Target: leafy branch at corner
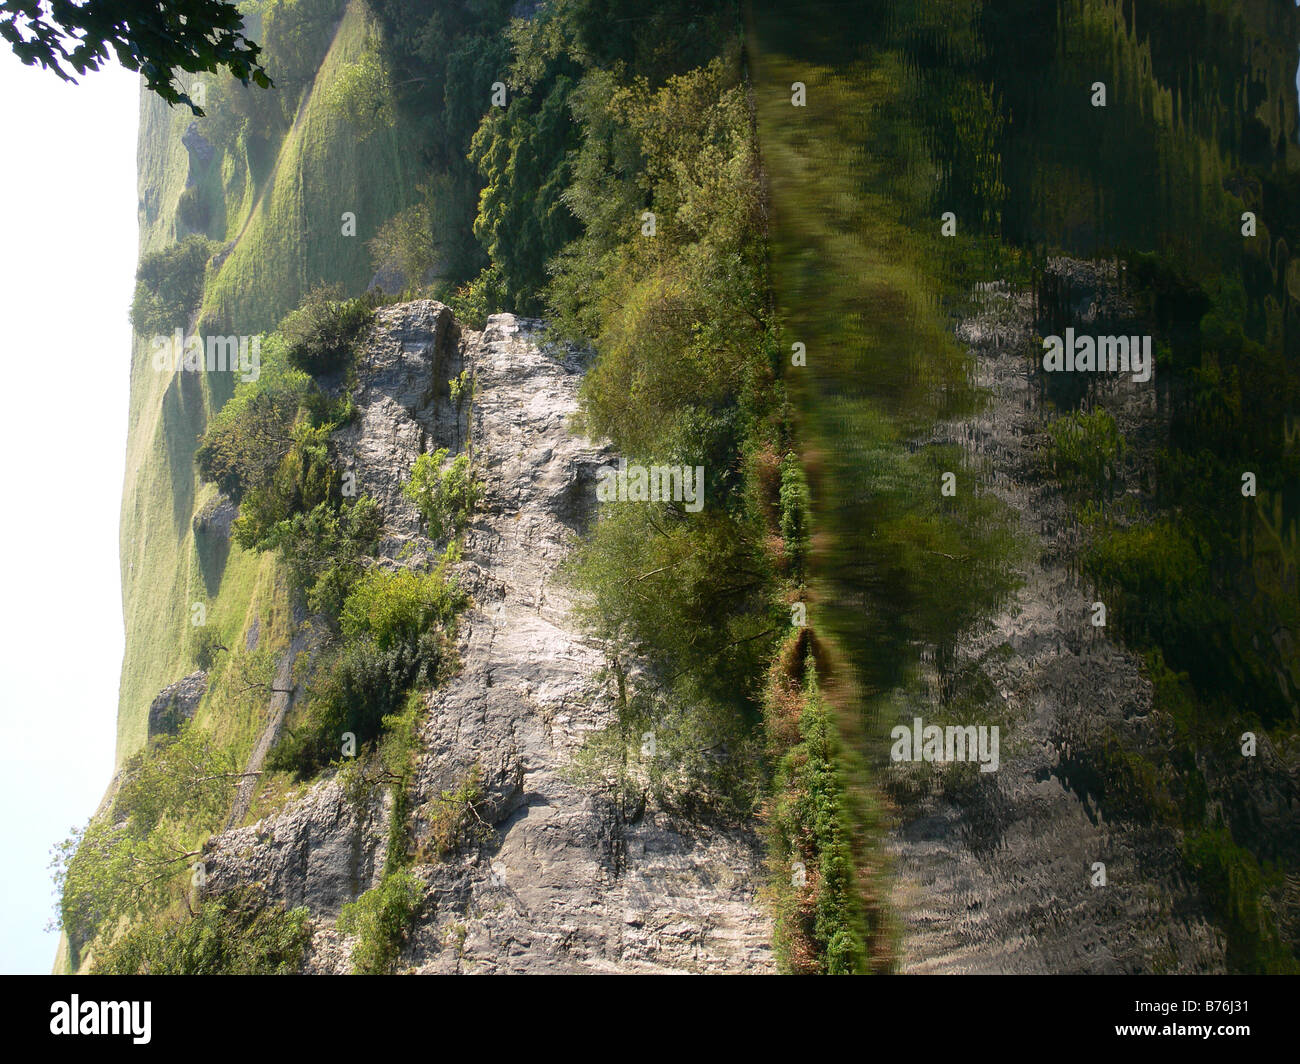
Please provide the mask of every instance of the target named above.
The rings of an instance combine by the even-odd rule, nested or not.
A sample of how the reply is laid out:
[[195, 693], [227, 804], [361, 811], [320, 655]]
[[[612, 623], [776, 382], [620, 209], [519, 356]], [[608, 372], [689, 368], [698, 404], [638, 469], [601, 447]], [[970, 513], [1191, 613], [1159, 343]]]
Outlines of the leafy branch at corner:
[[173, 85], [173, 71], [214, 72], [223, 67], [246, 86], [251, 81], [264, 89], [273, 85], [259, 59], [261, 48], [243, 35], [243, 18], [235, 5], [222, 0], [91, 0], [76, 5], [72, 0], [3, 0], [0, 4], [0, 34], [26, 66], [39, 64], [64, 80], [75, 82], [72, 71], [79, 75], [98, 69], [113, 55], [126, 69], [142, 73], [148, 88], [170, 104], [185, 104], [198, 116], [205, 114], [186, 93]]

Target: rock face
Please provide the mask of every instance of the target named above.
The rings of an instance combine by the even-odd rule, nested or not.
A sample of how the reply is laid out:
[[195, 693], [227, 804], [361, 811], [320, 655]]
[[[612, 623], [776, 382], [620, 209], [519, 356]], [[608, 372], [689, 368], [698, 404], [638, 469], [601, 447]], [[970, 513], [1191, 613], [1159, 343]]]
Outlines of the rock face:
[[[1028, 551], [1019, 569], [1023, 584], [1003, 610], [959, 646], [957, 671], [972, 666], [988, 694], [984, 712], [1002, 729], [1001, 767], [997, 772], [940, 778], [931, 765], [890, 766], [886, 779], [901, 812], [890, 846], [896, 862], [896, 898], [905, 926], [903, 969], [918, 972], [1091, 973], [1224, 970], [1224, 949], [1181, 865], [1176, 840], [1167, 829], [1138, 817], [1112, 823], [1098, 810], [1097, 799], [1110, 786], [1103, 752], [1112, 738], [1126, 749], [1157, 749], [1151, 690], [1134, 656], [1091, 625], [1091, 597], [1073, 572], [1078, 545], [1069, 503], [1035, 468], [1041, 401], [1032, 360], [1033, 297], [993, 285], [983, 295], [983, 312], [960, 325], [959, 336], [972, 347], [979, 381], [991, 400], [977, 417], [947, 426], [939, 439], [962, 444], [974, 461], [988, 464], [990, 489], [1015, 513]], [[1077, 327], [1124, 313], [1113, 297], [1113, 282], [1098, 265], [1056, 262], [1048, 274], [1069, 291], [1068, 310]], [[1154, 388], [1111, 377], [1101, 382], [1106, 404], [1130, 440], [1139, 437], [1154, 415]], [[1105, 864], [1106, 886], [1093, 886], [1097, 862]], [[940, 722], [943, 712], [937, 705], [922, 715]]]
[[151, 703], [148, 714], [148, 733], [151, 737], [157, 734], [175, 734], [183, 722], [192, 718], [207, 690], [207, 673], [199, 670], [169, 685], [161, 691]]
[[357, 384], [351, 396], [359, 414], [336, 434], [333, 440], [346, 470], [355, 474], [357, 496], [368, 495], [377, 501], [384, 515], [385, 533], [377, 554], [395, 561], [398, 551], [412, 543], [429, 550], [435, 546], [422, 533], [418, 511], [401, 492], [418, 455], [442, 447], [457, 451], [463, 442], [462, 417], [450, 397], [449, 381], [461, 372], [463, 360], [459, 333], [448, 307], [428, 300], [379, 308], [357, 369]]
[[208, 891], [219, 893], [243, 884], [259, 883], [266, 887], [269, 895], [289, 908], [305, 904], [316, 918], [335, 919], [342, 905], [377, 883], [384, 864], [388, 804], [381, 795], [350, 797], [336, 780], [314, 786], [304, 798], [290, 803], [282, 813], [251, 826], [227, 831], [211, 843], [204, 857]]
[[[417, 970], [490, 972], [635, 970], [754, 971], [770, 967], [770, 926], [756, 899], [764, 864], [753, 835], [676, 822], [652, 811], [629, 824], [609, 798], [566, 781], [563, 772], [588, 732], [607, 726], [614, 717], [614, 694], [598, 675], [606, 663], [601, 645], [583, 635], [557, 574], [575, 530], [584, 527], [593, 509], [595, 471], [610, 456], [567, 431], [582, 367], [572, 354], [539, 350], [530, 335], [537, 324], [500, 314], [464, 346], [465, 366], [475, 380], [470, 447], [485, 470], [485, 505], [466, 538], [463, 581], [475, 604], [461, 620], [461, 673], [433, 695], [423, 745], [416, 805], [429, 811], [476, 766], [481, 772], [494, 839], [479, 852], [420, 867], [431, 888], [431, 905], [415, 939]], [[428, 830], [427, 818], [417, 823], [416, 844]]]
[[192, 525], [196, 533], [224, 540], [229, 540], [232, 525], [238, 514], [238, 507], [224, 495], [218, 495], [211, 500], [194, 515]]
[[[566, 771], [585, 736], [616, 718], [603, 647], [583, 632], [558, 573], [576, 534], [593, 518], [595, 472], [610, 454], [568, 431], [584, 363], [574, 352], [539, 346], [538, 322], [494, 315], [483, 332], [461, 331], [441, 304], [420, 301], [381, 309], [358, 360], [357, 420], [335, 437], [361, 493], [378, 499], [386, 517], [381, 564], [408, 564], [434, 548], [400, 489], [419, 453], [469, 450], [484, 486], [478, 511], [466, 533], [458, 580], [473, 600], [458, 624], [459, 672], [429, 696], [414, 791], [415, 872], [430, 888], [402, 964], [417, 972], [770, 971], [770, 922], [757, 896], [765, 877], [763, 850], [751, 830], [680, 821], [652, 808], [629, 817], [608, 794], [572, 780]], [[306, 904], [324, 921], [382, 875], [387, 807], [350, 804], [332, 781], [316, 784], [306, 797], [256, 825], [220, 835], [209, 844], [209, 883], [222, 887], [260, 880], [276, 898]], [[478, 840], [440, 858], [431, 839], [445, 797], [474, 775], [481, 781]], [[309, 971], [347, 971], [350, 941], [322, 924], [313, 943]], [[447, 382], [465, 372], [473, 397], [453, 401]]]

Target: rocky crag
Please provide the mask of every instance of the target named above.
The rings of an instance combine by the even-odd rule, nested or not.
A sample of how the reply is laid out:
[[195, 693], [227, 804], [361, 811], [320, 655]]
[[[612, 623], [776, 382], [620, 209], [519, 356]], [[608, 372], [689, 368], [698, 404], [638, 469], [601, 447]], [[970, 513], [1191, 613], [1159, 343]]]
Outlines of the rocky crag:
[[[1083, 332], [1140, 332], [1115, 264], [1058, 259], [1046, 264], [1039, 297], [995, 283], [979, 293], [980, 310], [957, 327], [989, 403], [977, 416], [943, 426], [934, 440], [962, 445], [992, 491], [1014, 514], [1025, 550], [1020, 565], [1021, 587], [999, 614], [961, 640], [951, 672], [980, 696], [987, 721], [1003, 725], [1002, 767], [988, 775], [890, 769], [888, 778], [901, 815], [890, 844], [899, 872], [897, 892], [906, 927], [904, 969], [931, 972], [1220, 972], [1227, 966], [1225, 935], [1214, 924], [1203, 885], [1192, 881], [1180, 848], [1183, 833], [1172, 810], [1152, 807], [1151, 796], [1125, 795], [1130, 752], [1170, 779], [1176, 762], [1192, 759], [1207, 792], [1206, 819], [1222, 818], [1238, 837], [1258, 839], [1260, 856], [1290, 870], [1300, 861], [1300, 757], [1261, 734], [1256, 758], [1242, 758], [1227, 724], [1218, 743], [1183, 751], [1153, 702], [1152, 687], [1135, 655], [1092, 624], [1094, 595], [1079, 573], [1083, 536], [1071, 500], [1042, 468], [1049, 395], [1038, 368], [1044, 306]], [[1119, 375], [1100, 374], [1088, 381], [1088, 403], [1110, 412], [1128, 444], [1120, 482], [1138, 485], [1169, 428], [1160, 388]], [[1300, 915], [1300, 881], [1291, 873], [1265, 899], [1284, 938], [1293, 938]], [[934, 700], [916, 711], [939, 721], [943, 711]], [[1097, 863], [1105, 865], [1105, 886], [1095, 885]]]
[[[1151, 688], [1136, 657], [1092, 624], [1093, 593], [1078, 577], [1079, 531], [1068, 500], [1041, 469], [1044, 416], [1034, 295], [995, 283], [979, 293], [980, 310], [958, 326], [958, 337], [970, 347], [977, 382], [989, 399], [978, 415], [940, 427], [934, 442], [958, 443], [984, 475], [985, 484], [1011, 510], [1026, 549], [1019, 567], [1020, 587], [997, 615], [961, 640], [952, 671], [983, 692], [983, 718], [1002, 727], [1001, 767], [988, 774], [936, 770], [930, 765], [890, 766], [885, 778], [901, 813], [890, 843], [898, 875], [894, 890], [905, 928], [903, 970], [916, 972], [1039, 973], [1195, 972], [1224, 970], [1224, 946], [1182, 864], [1175, 834], [1151, 818], [1108, 819], [1097, 801], [1115, 781], [1107, 778], [1105, 750], [1113, 740], [1126, 749], [1159, 749]], [[1080, 329], [1126, 317], [1112, 266], [1058, 260], [1047, 273], [1074, 293], [1071, 320]], [[1155, 387], [1110, 375], [1097, 380], [1094, 399], [1112, 413], [1129, 441], [1140, 441], [1158, 425]], [[943, 722], [945, 710], [936, 700], [913, 708], [928, 721]], [[1105, 886], [1094, 885], [1097, 863], [1105, 865]]]
[[[418, 972], [766, 971], [772, 969], [769, 920], [757, 896], [765, 875], [762, 847], [751, 830], [684, 821], [651, 807], [629, 816], [611, 794], [566, 772], [586, 736], [616, 720], [616, 703], [603, 646], [584, 632], [559, 571], [576, 536], [593, 517], [595, 470], [611, 456], [568, 428], [585, 362], [581, 354], [540, 343], [539, 323], [504, 314], [492, 316], [483, 332], [461, 330], [446, 307], [429, 300], [381, 308], [357, 358], [357, 418], [335, 437], [346, 466], [384, 511], [386, 534], [378, 550], [381, 565], [409, 565], [434, 549], [400, 488], [419, 454], [443, 448], [470, 451], [485, 490], [465, 539], [457, 578], [472, 600], [458, 624], [459, 672], [428, 696], [412, 805], [414, 872], [428, 888], [401, 967]], [[210, 891], [256, 882], [286, 904], [308, 906], [317, 926], [306, 969], [319, 972], [349, 971], [352, 942], [331, 926], [343, 904], [380, 881], [385, 865], [392, 796], [351, 799], [337, 780], [325, 778], [273, 816], [212, 838], [205, 856]], [[430, 857], [429, 836], [440, 799], [472, 774], [481, 781], [479, 840], [444, 857]], [[474, 386], [453, 396], [448, 383], [462, 374]]]

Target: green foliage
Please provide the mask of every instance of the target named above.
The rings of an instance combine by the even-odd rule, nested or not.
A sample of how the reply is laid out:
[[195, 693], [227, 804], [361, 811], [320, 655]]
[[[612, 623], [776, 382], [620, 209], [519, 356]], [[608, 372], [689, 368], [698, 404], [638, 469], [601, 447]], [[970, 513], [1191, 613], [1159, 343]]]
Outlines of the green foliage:
[[[721, 60], [672, 80], [655, 93], [642, 81], [620, 88], [607, 76], [591, 75], [572, 103], [587, 134], [565, 200], [585, 229], [558, 257], [548, 301], [560, 330], [591, 338], [601, 355], [582, 386], [587, 429], [633, 456], [689, 454], [701, 435], [719, 441], [723, 465], [734, 463], [739, 443], [728, 415], [754, 373], [765, 372], [766, 302], [760, 214], [761, 195], [744, 94], [732, 63]], [[642, 210], [656, 215], [656, 237], [641, 235]]]
[[[581, 232], [569, 201], [580, 152], [592, 164], [634, 183], [637, 159], [609, 137], [610, 125], [590, 122], [605, 92], [621, 77], [641, 76], [644, 85], [626, 88], [635, 96], [660, 88], [669, 77], [706, 64], [721, 51], [721, 43], [737, 30], [733, 4], [672, 0], [647, 7], [620, 1], [564, 0], [544, 5], [529, 18], [512, 22], [508, 35], [513, 54], [505, 80], [511, 92], [509, 107], [488, 112], [474, 136], [469, 155], [484, 179], [473, 229], [498, 271], [506, 307], [528, 314], [542, 310], [549, 261]], [[622, 216], [629, 229], [639, 225], [640, 201], [635, 212]], [[609, 203], [610, 214], [629, 201], [622, 195]], [[574, 109], [585, 99], [588, 114], [579, 116]]]
[[417, 683], [436, 684], [449, 666], [451, 651], [444, 633], [428, 630], [409, 642], [399, 643], [382, 652], [371, 638], [347, 642], [321, 661], [307, 692], [307, 708], [302, 720], [286, 730], [268, 758], [269, 768], [292, 772], [299, 778], [307, 779], [342, 756], [343, 734], [351, 732], [361, 746], [375, 741], [383, 732], [385, 718], [400, 710], [411, 687]]
[[[756, 488], [742, 477], [743, 454], [770, 431], [778, 392], [770, 376], [759, 188], [748, 113], [734, 55], [656, 84], [646, 77], [621, 81], [608, 71], [591, 70], [574, 88], [569, 105], [583, 137], [562, 199], [583, 227], [556, 259], [547, 299], [561, 335], [592, 339], [600, 355], [583, 381], [582, 428], [593, 436], [607, 436], [632, 461], [681, 463], [705, 468], [704, 507], [694, 514], [673, 503], [606, 506], [574, 561], [575, 580], [587, 594], [590, 619], [599, 632], [661, 664], [663, 681], [685, 705], [701, 704], [701, 730], [713, 705], [753, 714], [762, 671], [778, 630], [772, 567], [762, 547], [766, 534], [751, 502]], [[656, 236], [641, 236], [641, 211], [656, 212]], [[541, 55], [556, 45], [534, 42]]]
[[[509, 65], [508, 29], [513, 0], [476, 0], [472, 4], [430, 5], [420, 0], [374, 0], [368, 5], [382, 24], [381, 44], [395, 93], [395, 105], [404, 129], [430, 167], [422, 195], [424, 208], [407, 221], [427, 221], [427, 233], [413, 234], [409, 247], [434, 247], [439, 273], [451, 290], [472, 280], [486, 264], [486, 258], [471, 229], [480, 191], [477, 171], [468, 158], [472, 139], [488, 105], [492, 83], [502, 78]], [[421, 274], [404, 270], [410, 284], [420, 284]], [[423, 259], [421, 254], [411, 257], [414, 264]]]
[[494, 265], [484, 268], [476, 277], [444, 297], [447, 304], [461, 321], [470, 328], [481, 330], [486, 327], [487, 318], [504, 307], [507, 299], [499, 268]]
[[316, 76], [345, 6], [345, 0], [266, 0], [261, 6], [262, 40], [265, 48], [266, 64], [280, 91], [276, 94], [289, 112], [285, 117], [291, 122], [301, 92]]
[[1048, 426], [1049, 440], [1044, 452], [1044, 461], [1063, 480], [1080, 479], [1092, 488], [1109, 488], [1118, 477], [1125, 446], [1123, 438], [1112, 416], [1099, 406], [1090, 412], [1077, 411], [1057, 418]]
[[[282, 345], [275, 338], [264, 345], [263, 369], [257, 381], [239, 384], [233, 398], [211, 419], [195, 454], [195, 463], [202, 479], [215, 482], [220, 490], [238, 504], [249, 492], [268, 489], [300, 438], [307, 443], [307, 436], [295, 436], [295, 429], [311, 430], [328, 425], [340, 414], [305, 372], [284, 366]], [[290, 463], [291, 467], [301, 467], [300, 459]]]
[[1227, 829], [1221, 827], [1192, 834], [1181, 843], [1184, 859], [1210, 897], [1217, 918], [1227, 934], [1230, 970], [1261, 974], [1300, 974], [1300, 963], [1281, 938], [1276, 916], [1264, 903], [1265, 887], [1279, 885], [1281, 874], [1269, 864], [1261, 865], [1251, 852], [1236, 844]]
[[803, 573], [810, 542], [810, 502], [808, 484], [797, 455], [789, 452], [782, 460], [780, 470], [779, 504], [780, 508], [780, 527], [785, 553], [796, 575]]
[[436, 569], [425, 574], [409, 569], [387, 570], [373, 567], [354, 587], [348, 597], [341, 615], [341, 625], [344, 636], [349, 639], [372, 638], [379, 651], [387, 651], [399, 645], [411, 642], [431, 628], [450, 625], [463, 600], [453, 581], [447, 578], [445, 561]]
[[344, 733], [352, 732], [360, 746], [379, 739], [405, 705], [408, 694], [416, 684], [437, 684], [453, 663], [451, 636], [455, 615], [465, 601], [445, 575], [449, 560], [446, 556], [437, 568], [426, 573], [372, 569], [351, 587], [341, 612], [342, 644], [319, 666], [307, 693], [307, 709], [303, 719], [283, 735], [268, 761], [273, 768], [290, 771], [304, 779], [341, 756]]
[[755, 533], [742, 520], [706, 509], [695, 515], [674, 514], [667, 505], [639, 504], [607, 507], [588, 541], [578, 546], [572, 560], [574, 582], [586, 593], [585, 616], [600, 636], [637, 650], [664, 665], [665, 676], [685, 685], [682, 696], [691, 700], [706, 697], [745, 713], [756, 705], [758, 681], [781, 625], [771, 598], [771, 565], [757, 546]]
[[216, 662], [218, 652], [226, 652], [228, 648], [221, 644], [221, 636], [215, 629], [205, 626], [198, 629], [194, 641], [193, 658], [198, 668], [206, 672], [211, 670]]
[[130, 313], [131, 323], [140, 336], [166, 335], [169, 339], [176, 328], [187, 329], [191, 316], [202, 301], [207, 263], [215, 247], [202, 235], [193, 235], [176, 244], [142, 258], [136, 274], [136, 286]]
[[289, 445], [280, 462], [266, 481], [252, 485], [244, 491], [239, 514], [232, 526], [232, 540], [246, 549], [266, 549], [272, 545], [274, 532], [280, 524], [325, 503], [337, 503], [339, 499], [339, 475], [331, 460], [330, 437], [335, 427], [332, 423], [313, 427], [307, 420], [298, 420], [289, 432]]
[[319, 285], [309, 291], [299, 306], [282, 320], [277, 329], [284, 343], [285, 356], [289, 365], [316, 376], [335, 372], [345, 367], [351, 358], [355, 341], [373, 317], [374, 300], [365, 296], [350, 300], [342, 298], [342, 285]]
[[490, 831], [480, 812], [486, 797], [482, 785], [482, 770], [477, 765], [470, 769], [455, 787], [441, 790], [437, 796], [429, 801], [422, 811], [428, 822], [429, 841], [434, 857], [441, 858], [453, 853], [463, 844], [472, 840], [482, 841], [490, 837]]
[[[852, 844], [859, 830], [842, 762], [844, 753], [834, 723], [819, 690], [814, 665], [809, 661], [804, 682], [802, 711], [798, 719], [799, 740], [783, 756], [776, 772], [771, 820], [772, 861], [779, 886], [775, 943], [782, 968], [792, 973], [857, 974], [869, 969], [867, 944], [872, 939], [857, 879], [858, 871]], [[792, 863], [800, 861], [805, 879], [802, 884], [791, 882]]]
[[480, 330], [486, 327], [487, 318], [505, 307], [508, 299], [501, 279], [500, 269], [495, 265], [483, 268], [477, 276], [444, 296], [446, 303], [467, 327]]
[[275, 525], [265, 538], [265, 546], [280, 553], [294, 587], [304, 593], [309, 610], [333, 619], [341, 613], [346, 596], [363, 571], [363, 558], [373, 550], [382, 532], [382, 519], [377, 503], [366, 495], [336, 509], [328, 502], [319, 503], [309, 511], [296, 513]]
[[195, 234], [206, 234], [212, 222], [212, 210], [204, 195], [203, 189], [198, 184], [186, 188], [179, 198], [177, 206], [177, 220], [183, 228]]
[[333, 510], [341, 503], [341, 481], [332, 459], [330, 438], [345, 410], [325, 396], [306, 372], [286, 365], [288, 354], [279, 335], [269, 338], [259, 379], [239, 385], [234, 396], [211, 421], [195, 453], [195, 464], [203, 480], [211, 480], [241, 508], [232, 528], [232, 538], [247, 550], [286, 546], [296, 532], [311, 531], [293, 523], [295, 516], [308, 514], [323, 503]]
[[188, 105], [196, 116], [205, 113], [174, 83], [174, 71], [216, 71], [224, 68], [246, 85], [250, 80], [265, 89], [272, 84], [259, 59], [261, 48], [243, 35], [243, 16], [238, 6], [225, 0], [186, 0], [160, 5], [153, 0], [117, 0], [111, 5], [59, 2], [52, 5], [8, 0], [0, 4], [0, 35], [26, 65], [42, 65], [66, 81], [76, 81], [69, 70], [81, 74], [98, 69], [113, 56], [121, 65], [144, 76], [146, 88], [170, 103]]
[[338, 118], [349, 123], [360, 138], [366, 138], [382, 129], [391, 128], [396, 122], [391, 79], [387, 64], [377, 41], [371, 38], [360, 56], [345, 68], [327, 88], [325, 98], [327, 108]]
[[689, 699], [667, 696], [654, 690], [629, 690], [620, 666], [616, 666], [620, 694], [617, 721], [604, 729], [588, 734], [567, 772], [577, 781], [602, 788], [614, 796], [627, 820], [635, 820], [652, 800], [656, 807], [684, 816], [746, 820], [756, 814], [766, 783], [766, 771], [752, 723], [737, 714], [734, 706], [701, 696]]
[[[535, 105], [531, 97], [520, 98], [512, 108], [492, 111], [474, 136], [470, 157], [485, 179], [473, 231], [489, 254], [506, 305], [528, 314], [540, 309], [536, 293], [545, 282], [545, 262], [577, 233], [573, 218], [560, 199], [566, 183], [566, 155], [575, 147], [568, 103], [573, 82], [561, 76]], [[487, 282], [480, 280], [482, 291], [492, 291]], [[550, 174], [540, 175], [548, 165], [555, 168]], [[525, 166], [511, 165], [527, 159]]]
[[403, 491], [404, 495], [416, 505], [425, 521], [431, 538], [438, 540], [458, 535], [469, 522], [481, 491], [481, 485], [474, 476], [468, 454], [462, 453], [446, 465], [447, 449], [443, 448], [431, 454], [425, 453], [418, 457]]
[[102, 930], [114, 928], [119, 920], [162, 909], [180, 895], [190, 866], [202, 851], [192, 840], [217, 827], [226, 813], [241, 770], [234, 756], [187, 721], [176, 736], [159, 736], [123, 764], [120, 785], [105, 816], [94, 817], [55, 848], [51, 867], [60, 901], [57, 919], [76, 951]]
[[114, 975], [266, 975], [293, 974], [300, 971], [311, 936], [310, 913], [305, 906], [286, 911], [257, 888], [243, 888], [203, 901], [189, 918], [163, 915], [131, 928], [95, 957], [91, 974]]
[[471, 400], [474, 393], [474, 384], [469, 374], [469, 370], [463, 370], [457, 377], [449, 379], [449, 394], [451, 399], [460, 411], [467, 400]]
[[355, 974], [390, 974], [394, 969], [425, 894], [424, 883], [407, 869], [387, 873], [379, 885], [366, 891], [355, 901], [344, 906], [337, 922], [338, 929], [345, 934], [355, 934], [357, 938], [352, 955]]
[[395, 215], [381, 226], [378, 233], [368, 244], [376, 273], [396, 273], [402, 276], [407, 287], [417, 288], [428, 282], [438, 263], [438, 250], [435, 242], [428, 190], [422, 190], [424, 198]]

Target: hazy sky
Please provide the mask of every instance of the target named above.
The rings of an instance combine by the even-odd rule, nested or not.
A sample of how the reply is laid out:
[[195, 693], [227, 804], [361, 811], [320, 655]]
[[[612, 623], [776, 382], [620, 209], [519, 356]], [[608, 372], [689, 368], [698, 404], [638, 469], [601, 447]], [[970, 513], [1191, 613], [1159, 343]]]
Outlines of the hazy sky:
[[123, 636], [118, 558], [118, 530], [127, 423], [130, 341], [127, 317], [136, 253], [135, 153], [139, 86], [136, 76], [116, 67], [85, 76], [75, 87], [40, 69], [24, 67], [0, 44], [0, 97], [5, 103], [0, 191], [3, 231], [0, 255], [0, 470], [0, 597], [0, 729], [0, 973], [50, 971], [58, 937], [43, 930], [53, 910], [48, 864], [50, 846], [92, 813], [111, 775]]

